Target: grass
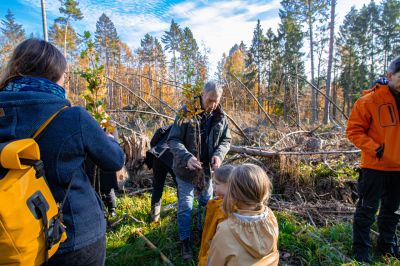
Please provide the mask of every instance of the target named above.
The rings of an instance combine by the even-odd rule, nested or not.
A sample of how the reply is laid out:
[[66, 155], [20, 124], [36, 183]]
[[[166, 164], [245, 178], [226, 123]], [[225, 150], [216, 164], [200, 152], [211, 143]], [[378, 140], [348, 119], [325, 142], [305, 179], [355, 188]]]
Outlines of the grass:
[[[118, 198], [117, 220], [127, 213], [147, 224], [136, 223], [129, 219], [124, 220], [107, 233], [107, 254], [106, 265], [120, 266], [125, 265], [164, 265], [159, 256], [161, 250], [176, 266], [183, 265], [196, 265], [195, 260], [190, 264], [183, 262], [180, 256], [180, 248], [177, 229], [176, 210], [172, 209], [162, 212], [160, 224], [149, 224], [150, 200], [150, 193], [145, 193], [144, 195], [131, 197], [123, 196]], [[286, 212], [276, 212], [280, 230], [279, 243], [279, 248], [281, 255], [280, 265], [358, 265], [351, 258], [351, 236], [352, 228], [350, 222], [341, 222], [328, 227], [313, 227], [300, 218]], [[164, 190], [163, 201], [164, 206], [176, 202], [176, 193], [175, 189], [168, 187]], [[391, 258], [382, 258], [374, 253], [374, 261], [372, 265], [399, 265], [399, 261]], [[140, 228], [146, 237], [160, 249], [154, 251], [147, 247], [143, 240], [135, 232]], [[194, 235], [194, 254], [196, 258], [200, 242], [198, 234], [195, 230]], [[194, 223], [195, 219], [193, 219], [192, 228], [195, 228]]]
[[[132, 220], [125, 220], [107, 233], [107, 256], [106, 265], [163, 265], [159, 255], [158, 251], [153, 251], [145, 245], [144, 241], [134, 232], [141, 228], [143, 234], [155, 245], [176, 265], [186, 265], [180, 257], [180, 249], [179, 242], [176, 219], [176, 210], [171, 209], [161, 214], [161, 224], [149, 224], [150, 200], [150, 193], [145, 193], [144, 195], [132, 197], [125, 196], [118, 198], [118, 204], [117, 217], [121, 217], [126, 213], [147, 223], [145, 225], [133, 222]], [[163, 200], [163, 206], [176, 202], [176, 191], [168, 186], [164, 191]], [[200, 242], [199, 238], [194, 234], [194, 243], [197, 247]], [[196, 254], [198, 249], [195, 249]]]

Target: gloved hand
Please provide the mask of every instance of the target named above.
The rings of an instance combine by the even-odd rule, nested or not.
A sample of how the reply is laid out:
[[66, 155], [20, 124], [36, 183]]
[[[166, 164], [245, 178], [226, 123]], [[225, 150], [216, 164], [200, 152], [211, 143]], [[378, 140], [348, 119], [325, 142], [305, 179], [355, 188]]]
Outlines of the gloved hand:
[[376, 150], [376, 157], [380, 160], [382, 157], [384, 153], [384, 144], [381, 144]]

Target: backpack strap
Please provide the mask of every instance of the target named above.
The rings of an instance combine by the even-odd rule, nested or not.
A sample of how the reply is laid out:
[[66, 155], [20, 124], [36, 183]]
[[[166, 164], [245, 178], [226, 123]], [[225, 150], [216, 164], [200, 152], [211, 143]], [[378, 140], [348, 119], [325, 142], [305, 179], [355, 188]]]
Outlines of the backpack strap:
[[37, 139], [37, 138], [47, 127], [60, 112], [69, 107], [67, 106], [65, 106], [62, 108], [47, 119], [37, 130], [32, 137], [32, 138]]
[[[46, 208], [43, 202], [39, 198], [35, 198], [33, 203], [38, 210], [41, 214], [43, 225], [44, 234], [46, 247], [45, 254], [45, 265], [47, 265], [49, 258], [48, 250], [53, 246], [53, 234], [58, 234], [53, 229], [49, 230], [48, 218], [46, 212]], [[32, 138], [36, 140], [45, 130], [47, 127], [61, 111], [65, 110], [69, 106], [65, 106], [59, 110], [49, 117], [37, 130], [33, 135]], [[40, 162], [42, 167], [37, 169], [42, 169], [39, 174], [44, 177], [43, 164], [40, 160]], [[72, 179], [62, 204], [63, 205], [71, 187]], [[24, 162], [35, 167], [37, 162], [31, 161], [33, 162]], [[60, 209], [59, 214], [62, 220], [62, 210], [60, 215]]]
[[45, 259], [46, 265], [47, 265], [49, 254], [48, 256], [48, 251], [50, 249], [48, 235], [49, 237], [48, 218], [46, 212], [47, 211], [46, 206], [42, 200], [38, 197], [36, 197], [32, 199], [32, 202], [37, 209], [39, 210], [40, 214], [40, 218], [42, 218], [44, 235], [45, 239], [46, 248], [47, 250], [45, 250]]

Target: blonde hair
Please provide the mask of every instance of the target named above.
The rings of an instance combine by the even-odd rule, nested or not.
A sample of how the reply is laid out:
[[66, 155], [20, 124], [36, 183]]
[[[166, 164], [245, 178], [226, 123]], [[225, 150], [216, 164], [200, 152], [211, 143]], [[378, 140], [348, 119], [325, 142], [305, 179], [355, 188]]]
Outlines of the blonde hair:
[[223, 207], [226, 214], [229, 215], [235, 211], [237, 203], [240, 203], [251, 206], [256, 206], [260, 209], [264, 208], [271, 194], [272, 189], [272, 185], [268, 176], [262, 168], [253, 164], [244, 164], [235, 167], [230, 175], [228, 183], [228, 191], [224, 198]]
[[10, 59], [2, 72], [0, 79], [0, 90], [6, 86], [8, 82], [17, 77], [29, 76], [46, 78], [54, 82], [59, 81], [66, 70], [67, 64], [66, 60], [62, 53], [52, 44], [43, 40], [32, 38], [20, 43], [14, 50]]
[[234, 166], [227, 164], [229, 165], [224, 165], [214, 171], [214, 175], [213, 178], [217, 180], [219, 182], [223, 183], [227, 183], [229, 179], [229, 177], [232, 172], [234, 168]]

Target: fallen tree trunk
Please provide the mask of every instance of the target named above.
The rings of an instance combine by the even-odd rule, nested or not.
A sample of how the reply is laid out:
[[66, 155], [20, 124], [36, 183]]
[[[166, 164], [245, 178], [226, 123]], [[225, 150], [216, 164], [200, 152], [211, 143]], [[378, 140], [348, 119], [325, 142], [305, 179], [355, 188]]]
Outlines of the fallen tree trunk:
[[280, 152], [270, 151], [253, 147], [247, 147], [231, 145], [229, 152], [235, 154], [235, 153], [244, 154], [255, 156], [270, 157], [272, 157], [280, 155], [308, 155], [329, 154], [355, 154], [360, 153], [360, 150], [356, 150], [336, 151], [331, 151], [309, 152]]

